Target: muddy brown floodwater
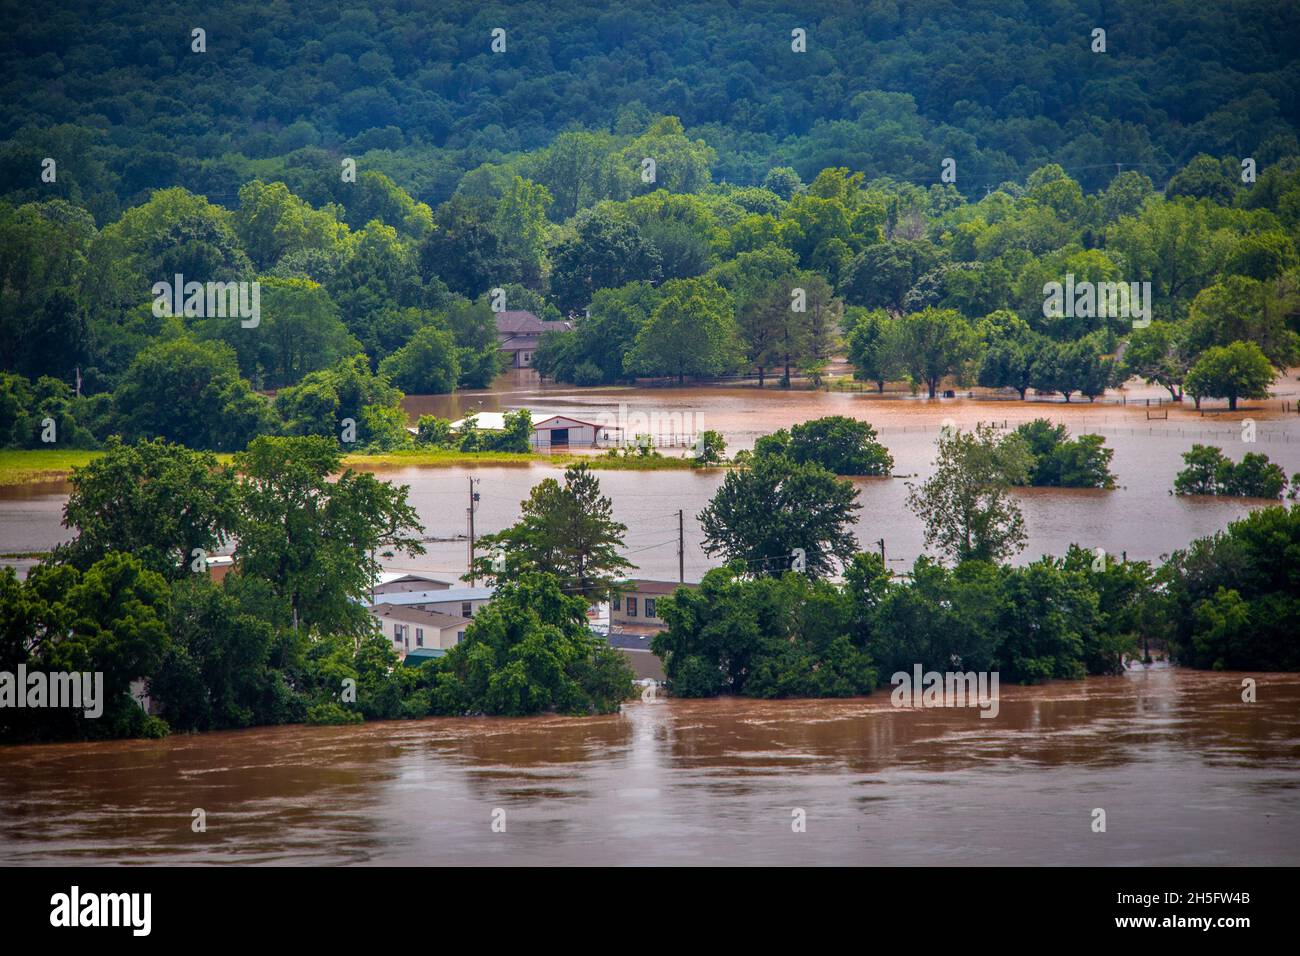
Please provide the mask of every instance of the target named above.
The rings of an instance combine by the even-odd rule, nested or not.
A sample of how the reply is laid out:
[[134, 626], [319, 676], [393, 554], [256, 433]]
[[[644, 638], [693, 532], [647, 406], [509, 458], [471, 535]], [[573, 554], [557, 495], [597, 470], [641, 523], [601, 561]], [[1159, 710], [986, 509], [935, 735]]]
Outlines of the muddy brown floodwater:
[[[1258, 702], [1240, 701], [1242, 675], [1156, 668], [1119, 677], [1002, 689], [1000, 715], [982, 720], [975, 709], [894, 710], [886, 693], [848, 701], [639, 701], [603, 718], [437, 719], [336, 728], [282, 727], [137, 741], [0, 748], [0, 864], [167, 863], [466, 864], [754, 864], [973, 865], [1300, 864], [1300, 675], [1258, 674]], [[191, 832], [193, 809], [207, 811], [207, 833]], [[1092, 833], [1093, 809], [1106, 810], [1106, 833]], [[791, 830], [796, 808], [806, 813], [806, 833]], [[504, 810], [505, 833], [491, 829], [496, 810]]]
[[[925, 549], [922, 524], [906, 507], [907, 483], [929, 476], [940, 429], [948, 421], [962, 428], [989, 421], [1010, 428], [1039, 416], [1064, 424], [1075, 434], [1098, 432], [1114, 452], [1115, 490], [1023, 489], [1015, 492], [1025, 514], [1028, 539], [1018, 563], [1064, 553], [1071, 543], [1153, 561], [1272, 502], [1234, 498], [1176, 497], [1170, 493], [1184, 453], [1197, 443], [1219, 446], [1234, 461], [1251, 451], [1266, 454], [1290, 475], [1300, 471], [1300, 416], [1293, 410], [1300, 390], [1293, 373], [1275, 381], [1272, 398], [1228, 415], [1207, 403], [1207, 415], [1190, 406], [1146, 406], [1143, 402], [1169, 398], [1163, 389], [1135, 385], [1125, 393], [1128, 404], [1074, 402], [1007, 400], [988, 395], [931, 401], [895, 391], [886, 395], [732, 387], [582, 389], [539, 383], [531, 370], [516, 370], [500, 378], [491, 391], [407, 397], [407, 413], [459, 417], [475, 410], [496, 411], [527, 407], [537, 416], [564, 413], [602, 422], [617, 421], [621, 406], [639, 422], [687, 422], [695, 428], [722, 431], [730, 451], [752, 447], [758, 436], [823, 415], [845, 415], [871, 422], [895, 459], [894, 478], [854, 479], [860, 493], [857, 535], [860, 548], [874, 551], [882, 538], [892, 570], [905, 571]], [[720, 470], [655, 472], [601, 471], [601, 488], [612, 498], [616, 517], [628, 526], [627, 553], [645, 577], [674, 580], [677, 575], [676, 509], [684, 510], [686, 579], [695, 581], [719, 561], [704, 554], [697, 517], [723, 480]], [[411, 485], [413, 502], [434, 537], [450, 538], [466, 532], [465, 501], [470, 476], [480, 478], [477, 532], [495, 531], [517, 521], [519, 503], [535, 483], [557, 471], [540, 464], [531, 468], [384, 469], [384, 477]], [[467, 564], [464, 541], [437, 541], [420, 560], [396, 559], [393, 569], [462, 572]], [[1255, 422], [1254, 444], [1243, 441], [1242, 421]]]
[[[960, 428], [993, 420], [1009, 428], [1040, 415], [1067, 425], [1073, 433], [1100, 432], [1114, 453], [1115, 490], [1022, 489], [1015, 492], [1025, 514], [1028, 541], [1016, 561], [1026, 563], [1046, 554], [1062, 555], [1071, 543], [1135, 559], [1155, 560], [1199, 536], [1209, 535], [1270, 502], [1256, 499], [1175, 497], [1170, 492], [1184, 453], [1197, 443], [1217, 445], [1236, 461], [1249, 451], [1265, 453], [1290, 475], [1300, 471], [1300, 414], [1284, 411], [1284, 401], [1293, 409], [1300, 390], [1294, 376], [1276, 380], [1273, 398], [1233, 413], [1198, 415], [1190, 406], [1153, 408], [1131, 403], [1168, 395], [1160, 389], [1132, 388], [1128, 405], [1021, 401], [983, 397], [928, 401], [893, 392], [882, 399], [873, 395], [736, 387], [578, 389], [538, 384], [531, 370], [517, 370], [500, 378], [492, 390], [406, 398], [407, 413], [458, 417], [477, 408], [498, 411], [527, 406], [538, 415], [560, 412], [591, 418], [618, 415], [620, 405], [648, 420], [689, 421], [695, 428], [721, 430], [731, 451], [752, 446], [757, 436], [823, 415], [842, 414], [870, 421], [895, 459], [894, 478], [854, 479], [860, 493], [857, 533], [860, 548], [875, 551], [883, 538], [892, 570], [904, 571], [925, 551], [922, 524], [906, 507], [907, 482], [929, 476], [940, 429], [949, 419]], [[455, 578], [467, 569], [466, 506], [469, 478], [479, 478], [478, 534], [500, 530], [518, 520], [519, 504], [533, 485], [560, 472], [548, 463], [517, 466], [375, 468], [386, 479], [411, 485], [411, 499], [430, 538], [426, 555], [413, 559], [400, 555], [385, 563], [393, 570], [432, 572]], [[601, 488], [613, 500], [615, 517], [628, 526], [626, 553], [644, 578], [677, 579], [677, 509], [684, 511], [686, 577], [695, 581], [720, 560], [704, 554], [697, 517], [724, 478], [721, 469], [646, 472], [600, 471]], [[0, 488], [0, 553], [43, 551], [70, 537], [59, 521], [69, 486], [59, 482]], [[1242, 420], [1255, 420], [1256, 442], [1242, 442]], [[0, 562], [26, 567], [32, 561], [11, 557]]]

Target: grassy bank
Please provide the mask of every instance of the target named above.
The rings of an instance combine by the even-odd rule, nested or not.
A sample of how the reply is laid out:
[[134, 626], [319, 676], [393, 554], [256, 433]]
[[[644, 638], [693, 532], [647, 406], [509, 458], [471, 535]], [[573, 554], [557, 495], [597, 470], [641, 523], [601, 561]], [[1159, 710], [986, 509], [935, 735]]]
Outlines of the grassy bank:
[[689, 469], [693, 467], [692, 459], [685, 457], [654, 457], [646, 456], [608, 457], [601, 455], [485, 452], [463, 452], [451, 449], [418, 449], [375, 454], [357, 454], [345, 456], [343, 463], [347, 467], [408, 467], [425, 466], [434, 467], [541, 463], [561, 468], [580, 463], [587, 463], [592, 469], [648, 471]]
[[552, 461], [566, 466], [574, 463], [585, 462], [594, 470], [621, 470], [644, 471], [673, 470], [689, 470], [694, 467], [692, 458], [686, 457], [671, 457], [629, 456], [625, 457], [583, 456], [572, 455], [561, 458], [553, 456]]
[[533, 453], [487, 452], [464, 452], [453, 449], [414, 449], [370, 454], [350, 454], [343, 458], [344, 467], [400, 467], [421, 466], [444, 467], [483, 464], [525, 464], [538, 461], [543, 462], [554, 460], [549, 456]]
[[[102, 455], [103, 451], [93, 450], [0, 450], [0, 486], [7, 486], [64, 480], [69, 478], [74, 468], [83, 467]], [[233, 458], [233, 454], [219, 452], [216, 456], [221, 463], [229, 463]]]
[[84, 466], [102, 453], [97, 451], [79, 450], [8, 450], [0, 451], [0, 487], [66, 479], [74, 467]]
[[[613, 458], [593, 455], [549, 455], [534, 453], [466, 452], [450, 449], [417, 449], [383, 453], [346, 455], [343, 466], [356, 468], [419, 467], [471, 467], [477, 465], [525, 465], [538, 462], [561, 468], [584, 461], [593, 469], [647, 471], [691, 469], [692, 459], [684, 457], [646, 457], [634, 456]], [[87, 450], [2, 450], [0, 454], [0, 486], [10, 486], [68, 479], [74, 467], [85, 466], [103, 452]], [[228, 454], [218, 454], [218, 459], [226, 463], [233, 457]]]

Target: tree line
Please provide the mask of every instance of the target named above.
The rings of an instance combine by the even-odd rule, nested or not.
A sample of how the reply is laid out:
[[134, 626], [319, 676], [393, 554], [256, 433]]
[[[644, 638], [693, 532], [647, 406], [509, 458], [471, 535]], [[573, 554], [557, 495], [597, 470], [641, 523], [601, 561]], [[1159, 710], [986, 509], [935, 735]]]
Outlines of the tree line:
[[[671, 16], [633, 4], [568, 3], [559, 11], [544, 5], [454, 0], [431, 10], [385, 5], [342, 9], [321, 0], [306, 0], [291, 10], [226, 0], [208, 6], [205, 24], [184, 3], [162, 2], [144, 10], [126, 0], [74, 0], [55, 11], [16, 10], [1, 41], [0, 72], [8, 92], [0, 106], [0, 185], [19, 204], [41, 195], [41, 159], [58, 157], [57, 195], [87, 207], [101, 224], [168, 185], [225, 198], [255, 176], [284, 182], [319, 206], [342, 196], [317, 170], [338, 172], [340, 156], [383, 169], [417, 200], [434, 207], [451, 197], [467, 174], [515, 165], [555, 195], [557, 221], [600, 199], [620, 199], [647, 188], [639, 174], [643, 156], [658, 156], [661, 177], [688, 186], [701, 167], [717, 181], [758, 186], [772, 167], [789, 166], [808, 181], [822, 168], [839, 165], [918, 182], [938, 181], [945, 157], [957, 159], [957, 187], [973, 198], [1001, 181], [1022, 179], [1048, 157], [1076, 170], [1089, 191], [1105, 185], [1120, 161], [1162, 183], [1198, 153], [1253, 155], [1262, 167], [1296, 151], [1296, 118], [1288, 100], [1292, 51], [1281, 39], [1298, 33], [1294, 5], [1263, 0], [1207, 8], [1186, 0], [1149, 0], [1106, 11], [1107, 51], [1091, 52], [1097, 17], [1087, 5], [1026, 6], [1010, 18], [997, 8], [963, 8], [959, 15], [923, 6], [808, 4], [795, 14], [772, 0], [752, 0], [734, 9], [698, 0], [674, 5]], [[707, 139], [713, 151], [698, 158], [683, 144], [672, 150], [636, 142], [653, 115], [679, 115], [692, 141]], [[806, 52], [794, 52], [793, 29], [804, 30]], [[501, 52], [493, 52], [494, 28], [505, 30]], [[371, 216], [357, 208], [350, 223], [361, 227]], [[204, 29], [203, 52], [195, 51], [194, 28]]]
[[[260, 436], [230, 464], [161, 440], [121, 445], [75, 473], [64, 521], [76, 534], [20, 582], [11, 568], [0, 573], [0, 670], [99, 671], [108, 691], [102, 718], [46, 707], [0, 709], [0, 738], [14, 740], [128, 736], [306, 721], [320, 723], [462, 714], [602, 713], [616, 710], [631, 691], [631, 671], [616, 651], [589, 630], [586, 609], [618, 593], [628, 568], [622, 525], [589, 469], [580, 463], [532, 488], [515, 525], [485, 537], [470, 576], [493, 583], [497, 593], [448, 654], [417, 667], [404, 668], [363, 607], [383, 553], [421, 553], [420, 527], [405, 488], [346, 470], [334, 481], [341, 455], [332, 439]], [[669, 629], [653, 642], [676, 695], [843, 696], [871, 693], [881, 675], [908, 666], [996, 670], [1024, 682], [1118, 672], [1128, 657], [1164, 646], [1177, 662], [1199, 667], [1293, 670], [1300, 667], [1294, 556], [1300, 552], [1300, 507], [1262, 509], [1152, 566], [1074, 547], [1019, 568], [1004, 562], [1023, 546], [1023, 522], [1007, 491], [1014, 480], [1028, 480], [1069, 439], [1039, 421], [1010, 436], [986, 428], [940, 436], [936, 472], [908, 497], [938, 557], [921, 557], [901, 581], [888, 573], [881, 557], [859, 552], [853, 530], [856, 488], [796, 448], [811, 433], [853, 430], [847, 422], [830, 420], [781, 435], [732, 470], [700, 518], [707, 551], [725, 559], [696, 589], [682, 588], [660, 605]], [[853, 471], [880, 469], [887, 461], [866, 426], [837, 461]], [[234, 567], [218, 585], [206, 573], [208, 556], [233, 544]], [[130, 692], [142, 680], [158, 714], [145, 714]]]
[[[829, 167], [805, 184], [790, 170], [773, 169], [764, 186], [742, 187], [695, 177], [682, 193], [663, 188], [622, 200], [600, 200], [552, 223], [550, 190], [514, 172], [466, 178], [465, 189], [432, 210], [374, 169], [361, 173], [352, 200], [373, 217], [354, 227], [338, 201], [315, 206], [280, 182], [249, 181], [230, 210], [178, 187], [160, 190], [100, 229], [86, 210], [60, 198], [0, 207], [0, 370], [28, 380], [10, 384], [0, 426], [20, 446], [37, 441], [36, 424], [53, 417], [70, 443], [150, 436], [147, 423], [164, 405], [179, 421], [154, 435], [227, 451], [276, 426], [267, 394], [308, 387], [313, 401], [337, 405], [319, 378], [360, 355], [369, 373], [407, 394], [488, 386], [502, 367], [493, 310], [530, 310], [545, 320], [570, 316], [575, 328], [546, 334], [532, 364], [545, 375], [584, 386], [653, 377], [696, 378], [752, 371], [788, 386], [795, 375], [819, 384], [832, 357], [845, 353], [859, 378], [878, 385], [901, 380], [935, 395], [945, 381], [1094, 398], [1132, 374], [1194, 398], [1261, 398], [1277, 370], [1300, 361], [1300, 260], [1295, 251], [1300, 170], [1291, 160], [1267, 168], [1249, 185], [1230, 175], [1228, 161], [1195, 161], [1161, 194], [1139, 173], [1128, 171], [1091, 196], [1059, 166], [1049, 165], [972, 203], [948, 185], [925, 189]], [[1043, 286], [1066, 275], [1097, 285], [1140, 277], [1151, 285], [1149, 326], [1118, 314], [1060, 314], [1044, 307]], [[194, 306], [158, 309], [153, 283], [185, 281], [259, 283], [262, 304], [256, 326]], [[668, 138], [682, 135], [670, 116], [650, 125]]]
[[[300, 722], [331, 723], [473, 713], [524, 715], [547, 711], [582, 714], [615, 710], [631, 691], [631, 672], [619, 654], [592, 634], [586, 623], [587, 601], [553, 574], [531, 571], [505, 583], [447, 656], [418, 668], [402, 668], [390, 640], [377, 630], [365, 606], [383, 557], [422, 554], [420, 521], [408, 500], [409, 489], [340, 467], [338, 443], [318, 436], [263, 436], [224, 466], [213, 455], [157, 440], [126, 445], [113, 441], [103, 456], [75, 471], [63, 521], [75, 533], [20, 581], [11, 567], [0, 572], [0, 671], [96, 672], [104, 674], [104, 713], [93, 718], [76, 709], [0, 707], [0, 741], [122, 737]], [[217, 584], [208, 574], [208, 559], [232, 547], [233, 569]], [[131, 693], [138, 681], [156, 713], [146, 713]]]

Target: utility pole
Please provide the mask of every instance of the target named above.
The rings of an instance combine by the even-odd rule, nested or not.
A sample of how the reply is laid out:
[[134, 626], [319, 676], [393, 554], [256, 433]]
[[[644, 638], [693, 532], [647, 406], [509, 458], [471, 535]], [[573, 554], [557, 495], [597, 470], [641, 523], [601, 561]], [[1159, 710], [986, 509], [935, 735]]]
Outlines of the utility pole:
[[470, 587], [476, 586], [473, 565], [475, 554], [475, 524], [474, 520], [476, 504], [480, 497], [474, 490], [477, 479], [470, 477], [469, 482], [469, 499], [468, 518], [469, 540], [468, 545], [469, 551]]
[[887, 569], [885, 545], [885, 541], [883, 537], [877, 541], [880, 551], [882, 566]]
[[679, 583], [684, 583], [684, 513], [683, 509], [679, 509], [678, 515], [679, 521], [679, 539], [678, 543], [679, 573]]

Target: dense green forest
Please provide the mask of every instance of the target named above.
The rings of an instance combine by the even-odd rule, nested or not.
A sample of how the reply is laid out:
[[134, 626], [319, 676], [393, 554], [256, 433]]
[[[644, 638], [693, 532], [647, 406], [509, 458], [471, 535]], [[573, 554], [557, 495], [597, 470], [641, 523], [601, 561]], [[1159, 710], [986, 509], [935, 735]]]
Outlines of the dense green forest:
[[[1277, 0], [1087, 2], [737, 2], [543, 3], [295, 2], [138, 5], [124, 0], [73, 0], [48, 9], [6, 2], [0, 128], [0, 182], [17, 202], [47, 197], [32, 176], [42, 156], [67, 156], [56, 195], [87, 205], [101, 226], [161, 187], [182, 186], [233, 207], [240, 187], [251, 179], [282, 180], [314, 205], [345, 199], [321, 172], [337, 168], [338, 154], [385, 172], [419, 201], [436, 207], [463, 186], [462, 177], [486, 164], [514, 165], [553, 192], [556, 220], [634, 186], [613, 167], [593, 163], [617, 137], [636, 137], [655, 114], [680, 116], [691, 140], [707, 141], [714, 181], [758, 186], [772, 167], [791, 166], [806, 182], [833, 165], [922, 184], [937, 182], [942, 157], [958, 160], [960, 190], [972, 197], [1055, 161], [1091, 191], [1106, 185], [1119, 162], [1160, 184], [1196, 154], [1254, 156], [1262, 167], [1297, 152], [1300, 9]], [[575, 129], [591, 131], [545, 154], [524, 158]], [[1093, 28], [1106, 29], [1106, 53], [1091, 52]], [[806, 53], [792, 51], [793, 29], [806, 30]], [[194, 28], [205, 30], [205, 54], [192, 52]], [[505, 30], [504, 51], [492, 53], [492, 30]]]
[[[830, 357], [848, 355], [860, 380], [937, 391], [945, 381], [1093, 399], [1132, 374], [1200, 400], [1262, 398], [1275, 370], [1299, 361], [1300, 148], [1295, 134], [1297, 11], [1288, 4], [1133, 4], [1102, 13], [1060, 4], [843, 4], [788, 11], [775, 4], [690, 4], [658, 17], [655, 9], [468, 5], [213, 5], [200, 14], [167, 6], [139, 13], [124, 4], [13, 15], [4, 46], [0, 160], [0, 443], [20, 447], [159, 437], [214, 450], [240, 450], [257, 434], [344, 434], [385, 450], [408, 442], [397, 403], [402, 395], [487, 386], [501, 367], [492, 312], [504, 306], [575, 321], [573, 331], [548, 334], [534, 364], [544, 374], [579, 385], [750, 372], [820, 385]], [[1044, 311], [1043, 284], [1069, 276], [1081, 282], [1150, 282], [1149, 325]], [[261, 318], [251, 325], [195, 307], [159, 309], [154, 285], [180, 276], [188, 283], [258, 282]], [[1104, 20], [1106, 52], [1094, 52], [1093, 28]]]

